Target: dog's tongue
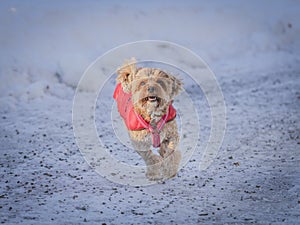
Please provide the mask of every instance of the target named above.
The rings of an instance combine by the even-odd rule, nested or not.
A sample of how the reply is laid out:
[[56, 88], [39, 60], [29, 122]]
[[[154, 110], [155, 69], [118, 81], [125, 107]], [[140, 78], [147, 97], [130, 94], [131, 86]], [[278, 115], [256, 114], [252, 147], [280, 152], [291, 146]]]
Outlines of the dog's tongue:
[[148, 96], [148, 100], [152, 101], [156, 101], [158, 99], [154, 96], [150, 96], [149, 98]]

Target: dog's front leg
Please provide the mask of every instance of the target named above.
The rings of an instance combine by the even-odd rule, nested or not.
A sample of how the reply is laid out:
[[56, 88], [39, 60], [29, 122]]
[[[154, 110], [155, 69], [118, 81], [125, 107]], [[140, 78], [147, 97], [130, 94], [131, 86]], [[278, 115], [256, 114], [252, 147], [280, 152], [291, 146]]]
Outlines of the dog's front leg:
[[161, 156], [154, 154], [150, 149], [149, 151], [150, 148], [151, 147], [144, 143], [134, 141], [132, 142], [135, 149], [145, 162], [147, 167], [146, 177], [150, 180], [161, 180], [162, 178], [162, 172], [161, 170], [163, 159]]
[[161, 156], [155, 154], [150, 150], [146, 151], [138, 151], [138, 152], [144, 160], [147, 166], [147, 168], [146, 177], [150, 180], [161, 180], [162, 178], [161, 170], [163, 159]]
[[177, 173], [178, 172], [181, 159], [181, 155], [180, 151], [179, 151], [174, 148], [169, 148], [168, 146], [170, 145], [166, 144], [161, 146], [160, 152], [162, 152], [163, 160], [162, 166], [163, 178], [167, 179], [170, 178], [174, 177]]
[[159, 153], [163, 158], [162, 170], [163, 174], [163, 178], [167, 179], [175, 176], [178, 172], [181, 159], [181, 154], [177, 147], [179, 143], [179, 137], [177, 129], [177, 125], [175, 121], [173, 121], [168, 124], [167, 125], [167, 136], [162, 143], [161, 146]]

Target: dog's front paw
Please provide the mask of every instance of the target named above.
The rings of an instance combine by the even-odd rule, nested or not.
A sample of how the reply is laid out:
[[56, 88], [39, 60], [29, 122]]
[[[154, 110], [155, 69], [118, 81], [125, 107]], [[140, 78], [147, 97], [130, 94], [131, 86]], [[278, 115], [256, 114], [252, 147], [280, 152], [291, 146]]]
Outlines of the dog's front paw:
[[157, 181], [162, 180], [163, 177], [162, 176], [160, 170], [159, 172], [157, 171], [151, 171], [153, 170], [149, 171], [149, 169], [146, 174], [147, 179], [149, 179], [151, 181]]

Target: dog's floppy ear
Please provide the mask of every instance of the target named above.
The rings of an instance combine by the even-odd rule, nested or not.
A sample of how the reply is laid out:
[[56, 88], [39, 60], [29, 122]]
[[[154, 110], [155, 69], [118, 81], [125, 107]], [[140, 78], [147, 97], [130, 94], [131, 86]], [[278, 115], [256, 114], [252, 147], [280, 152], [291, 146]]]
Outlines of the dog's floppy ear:
[[131, 82], [132, 82], [137, 70], [136, 67], [136, 61], [133, 57], [131, 60], [127, 60], [123, 65], [123, 66], [118, 69], [117, 72], [118, 76], [116, 80], [117, 80], [117, 82], [121, 83], [124, 92], [130, 93], [131, 89]]
[[169, 75], [172, 82], [172, 87], [171, 94], [172, 98], [173, 98], [179, 94], [183, 89], [182, 87], [183, 85], [182, 81], [181, 81], [177, 78], [171, 75]]

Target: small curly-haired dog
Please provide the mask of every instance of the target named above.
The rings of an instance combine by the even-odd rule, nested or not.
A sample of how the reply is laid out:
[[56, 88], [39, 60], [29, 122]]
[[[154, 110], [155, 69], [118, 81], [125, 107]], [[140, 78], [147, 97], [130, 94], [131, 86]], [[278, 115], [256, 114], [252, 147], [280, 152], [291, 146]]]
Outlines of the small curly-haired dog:
[[[178, 171], [181, 158], [181, 155], [177, 148], [179, 141], [179, 137], [177, 125], [175, 118], [176, 116], [176, 110], [172, 107], [172, 102], [175, 96], [178, 95], [182, 88], [182, 82], [173, 76], [159, 69], [149, 68], [137, 68], [134, 60], [131, 62], [125, 63], [122, 67], [118, 69], [117, 86], [114, 93], [114, 97], [117, 102], [118, 109], [127, 127], [133, 146], [144, 160], [147, 166], [146, 177], [150, 180], [156, 180], [167, 179], [175, 176]], [[151, 149], [151, 145], [156, 148], [159, 147], [159, 155], [153, 153]]]

